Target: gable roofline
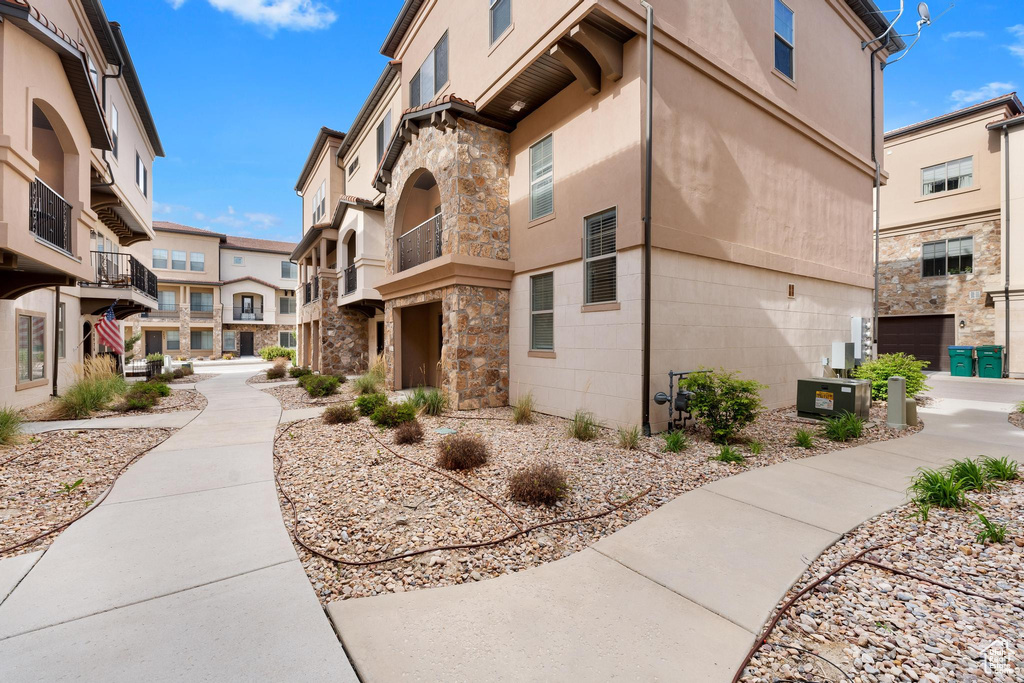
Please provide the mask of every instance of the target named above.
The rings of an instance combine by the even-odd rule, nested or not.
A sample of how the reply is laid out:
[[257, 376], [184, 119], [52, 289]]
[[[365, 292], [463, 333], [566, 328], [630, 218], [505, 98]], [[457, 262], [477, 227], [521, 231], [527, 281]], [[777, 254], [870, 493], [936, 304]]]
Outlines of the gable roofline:
[[323, 146], [328, 140], [333, 138], [343, 141], [347, 135], [343, 132], [326, 127], [321, 127], [308, 154], [294, 189], [296, 193], [300, 192], [311, 174], [315, 165], [316, 160]]
[[423, 0], [405, 0], [380, 50], [381, 54], [393, 59], [397, 49], [409, 28], [417, 12], [423, 3]]
[[219, 241], [225, 241], [228, 236], [222, 233], [218, 233], [204, 229], [166, 221], [153, 221], [153, 227], [154, 231], [194, 235], [194, 236], [218, 238]]
[[889, 131], [885, 133], [882, 140], [886, 141], [899, 137], [963, 118], [991, 109], [1007, 106], [1011, 109], [1011, 117], [1024, 113], [1024, 106], [1015, 91], [1000, 96], [916, 123]]
[[382, 100], [385, 92], [399, 75], [401, 63], [399, 60], [391, 60], [387, 64], [358, 112], [343, 141], [337, 153], [337, 157], [340, 161], [354, 144], [356, 139], [369, 121], [370, 116]]
[[221, 245], [221, 250], [228, 250], [258, 252], [276, 254], [290, 254], [295, 245], [295, 243], [257, 238], [227, 235], [225, 240]]
[[277, 285], [249, 275], [245, 275], [237, 278], [221, 281], [219, 285], [223, 286], [243, 281], [251, 281], [256, 282], [269, 288], [275, 290], [287, 290], [290, 288], [281, 287]]

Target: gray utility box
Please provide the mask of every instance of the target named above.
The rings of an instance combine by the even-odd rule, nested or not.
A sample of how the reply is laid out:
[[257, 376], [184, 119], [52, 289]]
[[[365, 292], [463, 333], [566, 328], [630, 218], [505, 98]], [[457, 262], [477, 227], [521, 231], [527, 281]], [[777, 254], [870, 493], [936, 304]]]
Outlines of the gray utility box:
[[852, 413], [865, 420], [869, 419], [869, 413], [871, 401], [871, 385], [869, 380], [837, 378], [813, 378], [798, 380], [797, 393], [797, 416], [818, 419], [842, 414], [847, 412]]

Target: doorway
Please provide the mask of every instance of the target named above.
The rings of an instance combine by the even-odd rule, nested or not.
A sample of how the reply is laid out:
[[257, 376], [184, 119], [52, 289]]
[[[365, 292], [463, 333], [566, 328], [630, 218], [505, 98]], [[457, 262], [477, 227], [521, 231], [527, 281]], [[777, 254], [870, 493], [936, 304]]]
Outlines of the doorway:
[[241, 308], [241, 318], [245, 320], [250, 320], [254, 319], [254, 297], [250, 295], [242, 295], [241, 300], [242, 305]]
[[83, 340], [82, 344], [84, 357], [92, 357], [92, 340], [91, 336], [92, 326], [90, 322], [86, 321], [83, 325]]
[[441, 346], [443, 345], [442, 306], [439, 301], [400, 309], [401, 318], [400, 329], [401, 338], [400, 350], [396, 348], [396, 353], [400, 353], [401, 363], [401, 388], [412, 388], [422, 386], [439, 387], [438, 365], [441, 357]]
[[238, 333], [239, 339], [239, 352], [241, 356], [250, 356], [254, 355], [254, 333], [250, 331], [249, 332], [243, 331]]
[[145, 331], [145, 349], [146, 355], [157, 353], [162, 353], [163, 349], [162, 335], [162, 331]]

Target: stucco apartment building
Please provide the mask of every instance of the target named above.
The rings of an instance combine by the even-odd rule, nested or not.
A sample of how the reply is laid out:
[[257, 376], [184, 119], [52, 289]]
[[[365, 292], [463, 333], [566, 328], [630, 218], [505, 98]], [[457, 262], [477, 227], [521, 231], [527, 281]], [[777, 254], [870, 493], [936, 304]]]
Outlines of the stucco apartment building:
[[247, 356], [266, 346], [295, 347], [296, 267], [288, 258], [295, 244], [283, 242], [228, 235], [180, 224], [158, 221], [154, 223], [155, 239], [136, 251], [137, 258], [149, 264], [159, 280], [156, 309], [132, 318], [132, 334], [142, 334], [141, 345], [146, 354], [157, 353], [186, 358], [219, 358], [225, 353]]
[[[871, 98], [881, 108], [881, 76], [872, 94], [869, 56], [860, 45], [885, 27], [879, 11], [867, 0], [733, 0], [657, 3], [653, 56], [652, 259], [651, 392], [643, 384], [646, 23], [639, 3], [598, 0], [462, 2], [406, 0], [380, 50], [390, 61], [349, 131], [322, 130], [297, 187], [303, 197], [304, 237], [295, 255], [303, 289], [308, 282], [319, 320], [300, 335], [300, 359], [347, 372], [360, 371], [376, 347], [384, 353], [393, 388], [426, 384], [444, 387], [458, 409], [503, 405], [530, 391], [539, 410], [563, 416], [584, 407], [609, 424], [639, 424], [647, 404], [654, 430], [668, 419], [647, 394], [667, 387], [667, 371], [718, 365], [763, 381], [769, 405], [791, 404], [798, 377], [818, 375], [832, 341], [851, 341], [851, 318], [870, 317], [873, 285], [870, 226], [872, 210]], [[359, 214], [376, 297], [356, 278], [363, 319], [327, 320], [345, 308], [335, 291], [344, 269], [359, 264], [359, 240], [350, 259], [345, 222]], [[351, 341], [317, 345], [332, 334]]]
[[164, 152], [120, 26], [108, 20], [99, 0], [0, 0], [0, 304], [0, 405], [25, 406], [41, 402], [73, 380], [72, 366], [103, 348], [91, 335], [93, 324], [113, 303], [118, 320], [157, 306], [155, 274], [127, 251], [130, 246], [152, 240], [152, 164]]
[[[948, 345], [1004, 344], [1009, 324], [1012, 352], [1014, 336], [1024, 341], [1024, 312], [1020, 303], [1024, 284], [1024, 250], [1008, 229], [1006, 192], [1019, 199], [1024, 188], [1019, 155], [1011, 155], [1008, 143], [1022, 140], [1017, 124], [1024, 121], [1024, 108], [1016, 94], [1012, 93], [886, 133], [884, 143], [888, 184], [882, 189], [879, 271], [879, 352], [904, 351], [931, 363], [930, 369], [949, 370]], [[1012, 372], [1024, 375], [1024, 365], [1010, 354]], [[1007, 259], [1007, 235], [1011, 246], [1021, 257]], [[1007, 159], [1017, 165], [1017, 171], [1008, 177]], [[1007, 316], [1006, 300], [1010, 299], [1012, 319]]]

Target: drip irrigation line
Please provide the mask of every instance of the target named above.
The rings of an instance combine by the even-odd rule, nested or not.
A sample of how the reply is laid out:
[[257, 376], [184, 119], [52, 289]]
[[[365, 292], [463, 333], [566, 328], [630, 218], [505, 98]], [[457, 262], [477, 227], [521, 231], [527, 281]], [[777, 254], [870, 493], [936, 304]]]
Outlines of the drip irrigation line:
[[919, 581], [931, 584], [944, 589], [956, 592], [972, 597], [1010, 606], [1024, 611], [1024, 604], [1017, 603], [1000, 597], [987, 595], [932, 579], [926, 576], [903, 570], [898, 568], [875, 560], [867, 559], [859, 559], [857, 562], [878, 568]]
[[[854, 679], [839, 666], [825, 657], [821, 655], [800, 647], [786, 644], [776, 643], [765, 643], [765, 645], [782, 649], [791, 649], [822, 660], [841, 673], [850, 683], [854, 683]], [[798, 680], [802, 681], [806, 679], [777, 679], [780, 680]]]

